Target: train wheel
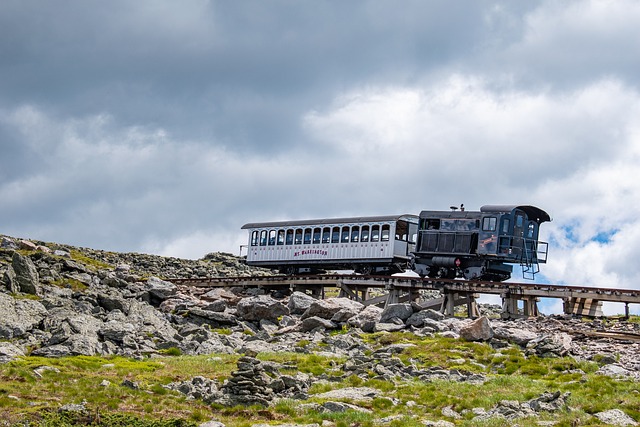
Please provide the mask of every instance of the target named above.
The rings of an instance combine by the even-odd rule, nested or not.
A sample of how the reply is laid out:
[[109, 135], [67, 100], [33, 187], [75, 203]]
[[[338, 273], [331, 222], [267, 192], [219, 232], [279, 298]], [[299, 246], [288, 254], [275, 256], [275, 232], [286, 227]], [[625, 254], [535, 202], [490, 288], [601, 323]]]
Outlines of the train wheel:
[[280, 273], [283, 274], [290, 276], [297, 274], [298, 270], [296, 267], [292, 266], [284, 266], [279, 269]]
[[355, 272], [364, 275], [371, 275], [372, 271], [373, 273], [373, 268], [371, 265], [367, 264], [363, 264], [356, 267]]

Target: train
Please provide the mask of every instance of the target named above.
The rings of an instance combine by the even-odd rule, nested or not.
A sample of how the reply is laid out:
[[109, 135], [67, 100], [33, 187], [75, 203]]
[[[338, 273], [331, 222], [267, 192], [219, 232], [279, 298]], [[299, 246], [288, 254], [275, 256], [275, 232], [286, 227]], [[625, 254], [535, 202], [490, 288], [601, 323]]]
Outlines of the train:
[[318, 274], [333, 270], [350, 270], [362, 275], [391, 275], [411, 270], [421, 277], [450, 279], [463, 278], [468, 280], [503, 281], [510, 279], [515, 265], [520, 265], [524, 279], [534, 279], [539, 270], [539, 264], [547, 263], [548, 243], [538, 240], [540, 225], [551, 220], [549, 214], [540, 208], [529, 205], [484, 205], [477, 211], [470, 211], [461, 206], [452, 206], [448, 211], [421, 211], [419, 215], [411, 214], [250, 223], [243, 225], [242, 230], [248, 230], [248, 239], [246, 261], [247, 265], [272, 269], [286, 275], [307, 274]]

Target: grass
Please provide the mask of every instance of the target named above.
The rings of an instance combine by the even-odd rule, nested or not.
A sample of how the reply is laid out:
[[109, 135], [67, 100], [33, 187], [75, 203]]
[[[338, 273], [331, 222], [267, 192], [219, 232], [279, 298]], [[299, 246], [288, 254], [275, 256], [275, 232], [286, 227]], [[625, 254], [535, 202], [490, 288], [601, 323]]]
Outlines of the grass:
[[[261, 360], [281, 363], [281, 374], [294, 375], [299, 372], [327, 378], [311, 384], [309, 401], [284, 399], [269, 407], [226, 407], [197, 400], [187, 400], [183, 394], [162, 387], [171, 382], [186, 381], [197, 375], [215, 379], [221, 384], [236, 369], [237, 355], [184, 356], [175, 351], [167, 351], [165, 355], [139, 360], [117, 357], [95, 357], [81, 356], [52, 359], [37, 357], [23, 357], [0, 366], [0, 425], [65, 426], [193, 426], [215, 418], [230, 427], [248, 427], [256, 423], [319, 423], [330, 421], [334, 426], [353, 427], [375, 426], [380, 418], [393, 417], [388, 426], [399, 427], [421, 425], [421, 420], [443, 420], [442, 409], [448, 406], [463, 416], [460, 420], [449, 420], [460, 426], [512, 426], [514, 421], [502, 420], [474, 421], [473, 408], [491, 409], [502, 400], [528, 401], [547, 391], [571, 392], [569, 403], [573, 411], [541, 415], [540, 420], [554, 420], [558, 426], [585, 425], [599, 425], [591, 414], [610, 409], [620, 409], [640, 421], [640, 383], [610, 379], [595, 374], [597, 363], [577, 361], [571, 358], [527, 358], [517, 347], [498, 351], [483, 343], [472, 343], [443, 338], [423, 338], [404, 333], [367, 334], [363, 336], [374, 348], [393, 343], [409, 343], [414, 344], [397, 356], [406, 364], [411, 363], [420, 369], [438, 366], [444, 369], [463, 369], [485, 375], [486, 381], [482, 384], [397, 378], [391, 382], [364, 376], [343, 376], [342, 366], [348, 358], [291, 352], [258, 354]], [[382, 393], [373, 400], [355, 403], [371, 412], [366, 413], [350, 410], [342, 413], [320, 412], [316, 406], [324, 402], [313, 394], [346, 387], [373, 387]], [[88, 412], [78, 414], [58, 413], [62, 405], [84, 402]], [[517, 420], [518, 426], [535, 426], [538, 419]], [[138, 389], [123, 386], [124, 379], [137, 383]]]

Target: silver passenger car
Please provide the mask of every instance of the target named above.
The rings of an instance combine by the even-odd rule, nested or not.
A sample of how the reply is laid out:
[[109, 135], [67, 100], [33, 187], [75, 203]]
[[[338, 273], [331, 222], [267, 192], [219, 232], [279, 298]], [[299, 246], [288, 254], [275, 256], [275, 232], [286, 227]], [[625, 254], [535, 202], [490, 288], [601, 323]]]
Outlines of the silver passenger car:
[[246, 261], [248, 265], [276, 269], [286, 274], [314, 273], [329, 269], [338, 270], [343, 269], [365, 274], [389, 274], [405, 271], [409, 266], [411, 255], [415, 250], [418, 228], [419, 217], [415, 215], [404, 214], [400, 215], [270, 222], [245, 224], [242, 228], [248, 230], [249, 236], [247, 257]]

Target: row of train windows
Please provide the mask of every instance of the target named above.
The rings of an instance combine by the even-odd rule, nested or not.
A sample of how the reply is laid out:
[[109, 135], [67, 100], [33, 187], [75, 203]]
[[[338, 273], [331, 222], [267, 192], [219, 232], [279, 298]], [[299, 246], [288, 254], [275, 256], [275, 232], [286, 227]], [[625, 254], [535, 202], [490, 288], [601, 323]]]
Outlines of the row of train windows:
[[384, 224], [382, 225], [374, 225], [333, 227], [297, 229], [261, 230], [254, 230], [251, 235], [251, 246], [257, 246], [288, 245], [330, 243], [382, 242], [389, 241], [390, 235], [390, 224]]

